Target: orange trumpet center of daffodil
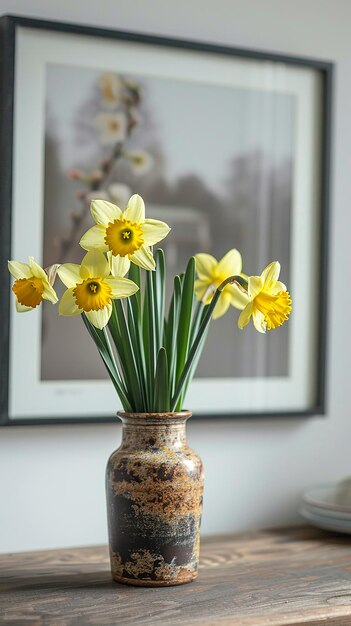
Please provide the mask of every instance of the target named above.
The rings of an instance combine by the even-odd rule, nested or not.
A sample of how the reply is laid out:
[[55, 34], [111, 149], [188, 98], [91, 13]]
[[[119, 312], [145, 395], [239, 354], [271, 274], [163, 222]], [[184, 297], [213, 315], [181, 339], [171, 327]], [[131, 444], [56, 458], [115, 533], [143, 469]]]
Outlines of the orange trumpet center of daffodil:
[[73, 293], [77, 306], [81, 309], [87, 312], [94, 310], [96, 311], [102, 309], [110, 303], [112, 295], [111, 287], [100, 277], [89, 278], [80, 283], [73, 289]]
[[258, 309], [264, 315], [268, 330], [274, 329], [280, 326], [287, 320], [292, 309], [292, 302], [290, 294], [286, 291], [282, 291], [275, 295], [270, 294], [262, 290], [254, 299], [254, 307]]
[[43, 283], [41, 279], [33, 276], [29, 278], [17, 279], [13, 285], [12, 289], [16, 296], [19, 303], [25, 306], [34, 308], [40, 304], [42, 300], [42, 296], [44, 289]]
[[118, 219], [109, 223], [106, 229], [105, 242], [114, 256], [118, 255], [123, 256], [131, 255], [139, 249], [144, 244], [143, 231], [140, 224], [122, 219]]

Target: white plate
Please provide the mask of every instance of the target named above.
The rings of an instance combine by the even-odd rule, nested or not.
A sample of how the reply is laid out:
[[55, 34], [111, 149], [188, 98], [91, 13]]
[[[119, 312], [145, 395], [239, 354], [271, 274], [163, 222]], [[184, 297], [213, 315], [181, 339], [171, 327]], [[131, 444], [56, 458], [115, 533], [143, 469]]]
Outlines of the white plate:
[[341, 512], [340, 511], [325, 507], [312, 505], [303, 500], [302, 504], [304, 508], [308, 510], [311, 514], [320, 515], [330, 518], [351, 523], [351, 513]]
[[351, 505], [341, 504], [338, 500], [338, 496], [340, 493], [341, 484], [335, 484], [333, 485], [329, 485], [318, 487], [304, 493], [302, 497], [303, 502], [310, 506], [316, 507], [317, 508], [331, 511], [334, 513], [344, 513], [351, 516]]
[[311, 511], [304, 507], [301, 507], [300, 512], [299, 510], [301, 516], [313, 525], [323, 529], [349, 534], [351, 534], [351, 521], [349, 522], [328, 516], [313, 514]]

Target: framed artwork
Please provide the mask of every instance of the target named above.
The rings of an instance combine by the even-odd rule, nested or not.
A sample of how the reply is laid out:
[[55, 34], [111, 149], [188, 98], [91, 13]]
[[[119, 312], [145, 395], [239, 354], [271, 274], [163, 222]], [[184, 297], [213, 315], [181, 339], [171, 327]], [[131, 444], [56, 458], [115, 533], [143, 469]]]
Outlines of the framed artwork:
[[326, 62], [180, 40], [8, 16], [1, 18], [1, 96], [2, 118], [1, 155], [1, 286], [2, 369], [1, 412], [3, 424], [36, 424], [64, 422], [112, 421], [120, 403], [80, 318], [62, 318], [50, 304], [25, 315], [16, 315], [6, 263], [7, 259], [26, 259], [30, 254], [45, 267], [57, 262], [80, 262], [83, 253], [77, 242], [91, 224], [89, 201], [101, 197], [122, 206], [133, 192], [144, 197], [148, 214], [171, 225], [173, 234], [164, 243], [169, 278], [184, 270], [189, 255], [205, 251], [220, 259], [231, 247], [240, 249], [246, 274], [258, 274], [272, 259], [281, 261], [281, 279], [288, 284], [294, 302], [290, 323], [263, 337], [251, 327], [239, 332], [234, 311], [212, 324], [207, 345], [186, 402], [198, 417], [276, 416], [324, 414], [325, 408], [327, 252], [332, 65]]

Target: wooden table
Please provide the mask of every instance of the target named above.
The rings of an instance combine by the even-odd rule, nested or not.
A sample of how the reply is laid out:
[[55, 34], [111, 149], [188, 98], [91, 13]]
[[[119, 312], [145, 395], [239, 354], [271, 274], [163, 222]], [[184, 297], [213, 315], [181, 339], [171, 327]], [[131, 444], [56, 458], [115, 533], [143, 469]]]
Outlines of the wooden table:
[[4, 555], [0, 555], [0, 623], [12, 626], [101, 626], [110, 625], [175, 626], [180, 625], [217, 626], [282, 626], [302, 624], [312, 626], [332, 625], [351, 626], [351, 538], [310, 528], [277, 529], [203, 538], [200, 573], [197, 581], [187, 585], [165, 588], [140, 588], [115, 584], [110, 578], [107, 547], [82, 548]]

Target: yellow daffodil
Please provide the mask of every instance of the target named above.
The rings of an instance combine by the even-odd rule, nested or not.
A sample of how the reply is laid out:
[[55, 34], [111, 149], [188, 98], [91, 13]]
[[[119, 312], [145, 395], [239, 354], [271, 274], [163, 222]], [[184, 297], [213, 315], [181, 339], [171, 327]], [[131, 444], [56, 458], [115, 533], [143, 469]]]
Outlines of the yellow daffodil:
[[[218, 262], [214, 257], [208, 254], [202, 253], [195, 255], [196, 267], [196, 271], [199, 278], [195, 282], [195, 291], [197, 298], [207, 304], [211, 302], [214, 293], [224, 280], [231, 276], [238, 275], [246, 277], [242, 272], [242, 259], [238, 250], [232, 249]], [[226, 313], [230, 305], [242, 310], [248, 303], [248, 295], [235, 284], [228, 284], [224, 288], [215, 307], [213, 315], [213, 319], [217, 319]]]
[[123, 267], [122, 276], [128, 271], [131, 261], [144, 269], [151, 270], [155, 268], [155, 262], [150, 247], [165, 238], [170, 230], [167, 224], [158, 220], [150, 219], [145, 219], [145, 208], [144, 201], [139, 195], [135, 194], [130, 199], [124, 212], [114, 204], [103, 200], [96, 200], [91, 203], [91, 212], [96, 225], [91, 228], [83, 235], [80, 244], [86, 250], [97, 250], [110, 253], [111, 261], [111, 270], [114, 275], [120, 275], [121, 267]]
[[29, 257], [29, 264], [13, 260], [8, 262], [8, 268], [12, 276], [16, 279], [12, 288], [16, 298], [16, 308], [18, 312], [24, 312], [29, 311], [37, 307], [43, 300], [47, 300], [53, 303], [57, 303], [58, 299], [47, 274], [42, 267], [35, 262], [33, 257]]
[[102, 252], [96, 250], [88, 252], [84, 257], [81, 265], [70, 263], [61, 265], [57, 270], [61, 280], [68, 288], [64, 293], [59, 304], [59, 315], [70, 316], [84, 313], [93, 326], [101, 329], [107, 325], [112, 312], [112, 299], [125, 298], [132, 295], [138, 290], [138, 286], [131, 280], [121, 277], [111, 277], [109, 264]]
[[287, 320], [292, 309], [291, 297], [284, 284], [278, 280], [280, 271], [280, 263], [275, 261], [271, 263], [265, 268], [260, 276], [253, 276], [248, 278], [248, 290], [249, 302], [245, 308], [241, 313], [238, 320], [238, 325], [240, 329], [247, 325], [252, 315], [254, 325], [257, 330], [262, 333], [280, 326]]

